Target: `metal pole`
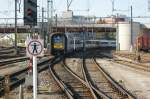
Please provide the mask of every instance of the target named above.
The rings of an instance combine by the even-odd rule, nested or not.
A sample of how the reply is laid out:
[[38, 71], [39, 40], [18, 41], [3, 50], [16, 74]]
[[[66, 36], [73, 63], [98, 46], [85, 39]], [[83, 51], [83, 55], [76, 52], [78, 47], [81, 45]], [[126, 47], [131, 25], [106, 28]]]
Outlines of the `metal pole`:
[[50, 20], [51, 18], [50, 23], [50, 33], [52, 33], [53, 29], [52, 31], [53, 23], [53, 0], [49, 1], [51, 2], [51, 16]]
[[17, 51], [17, 0], [15, 0], [15, 48]]
[[37, 57], [35, 56], [33, 56], [33, 99], [37, 99]]
[[[117, 22], [116, 35], [116, 50], [117, 52], [120, 48], [119, 43], [119, 31], [118, 20]], [[118, 12], [116, 17], [117, 19], [118, 17]], [[116, 22], [116, 21], [115, 20], [115, 22]]]
[[47, 28], [47, 33], [49, 30], [49, 4], [50, 0], [47, 0], [47, 19], [48, 23]]
[[132, 13], [132, 4], [131, 7], [131, 18], [130, 22], [131, 28], [131, 43], [130, 52], [134, 51], [133, 50], [133, 26]]
[[56, 24], [55, 22], [56, 26], [56, 33], [57, 31], [57, 18], [58, 18], [56, 13], [55, 18], [55, 20]]
[[50, 21], [49, 10], [50, 12], [49, 6], [50, 0], [47, 0], [47, 24], [48, 22], [47, 27], [47, 44], [49, 41], [49, 35], [50, 27], [49, 29], [50, 25]]
[[67, 0], [67, 11], [69, 11], [69, 1]]
[[[52, 17], [54, 16], [52, 14], [53, 13], [53, 0], [49, 0], [47, 1], [47, 10], [48, 10], [48, 12], [47, 12], [48, 25], [47, 25], [47, 37], [48, 39], [47, 39], [47, 47], [49, 51], [50, 51], [50, 37], [49, 37], [51, 32], [52, 33]], [[50, 8], [50, 5], [49, 4], [51, 2], [51, 8]], [[51, 18], [50, 18], [50, 13], [51, 13]], [[49, 11], [51, 12], [49, 13]], [[51, 9], [51, 10], [50, 10]], [[50, 53], [50, 52], [49, 53]]]
[[133, 15], [132, 10], [132, 6], [131, 4], [131, 46], [133, 46], [133, 18], [132, 17], [133, 17], [132, 13]]
[[42, 6], [42, 22], [41, 31], [42, 39], [44, 38], [43, 31], [43, 27], [44, 29], [43, 25], [44, 21], [44, 8]]
[[46, 42], [45, 37], [44, 24], [44, 8], [42, 6], [42, 20], [41, 33], [42, 39], [44, 39], [44, 47], [46, 47], [46, 43], [45, 40]]
[[[48, 28], [47, 29], [49, 35], [49, 32], [52, 32], [52, 23], [53, 19], [52, 21], [53, 15], [53, 0], [48, 0], [47, 3], [47, 14], [48, 24]], [[51, 2], [51, 7], [50, 5]], [[50, 9], [51, 9], [51, 10], [50, 11]], [[49, 12], [50, 12], [50, 13], [49, 14]], [[50, 16], [50, 14], [51, 14], [51, 15]], [[50, 17], [51, 17], [51, 18], [50, 19]]]
[[114, 6], [114, 0], [112, 0], [112, 14], [113, 16]]

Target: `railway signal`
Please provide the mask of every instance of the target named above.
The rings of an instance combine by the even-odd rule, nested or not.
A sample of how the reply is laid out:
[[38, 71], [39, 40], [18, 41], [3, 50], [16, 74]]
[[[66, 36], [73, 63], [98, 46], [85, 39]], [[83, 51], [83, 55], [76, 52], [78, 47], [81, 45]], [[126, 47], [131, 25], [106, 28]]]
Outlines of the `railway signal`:
[[24, 0], [24, 25], [28, 25], [33, 26], [37, 25], [37, 0]]

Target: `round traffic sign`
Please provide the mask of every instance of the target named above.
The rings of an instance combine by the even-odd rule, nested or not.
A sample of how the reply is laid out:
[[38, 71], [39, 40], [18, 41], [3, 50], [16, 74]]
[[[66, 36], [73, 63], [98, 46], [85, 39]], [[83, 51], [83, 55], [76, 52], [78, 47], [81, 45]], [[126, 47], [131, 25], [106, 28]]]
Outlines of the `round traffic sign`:
[[40, 41], [36, 40], [33, 40], [29, 42], [28, 45], [28, 50], [29, 54], [33, 55], [34, 56], [40, 55], [42, 53], [43, 47], [42, 43]]

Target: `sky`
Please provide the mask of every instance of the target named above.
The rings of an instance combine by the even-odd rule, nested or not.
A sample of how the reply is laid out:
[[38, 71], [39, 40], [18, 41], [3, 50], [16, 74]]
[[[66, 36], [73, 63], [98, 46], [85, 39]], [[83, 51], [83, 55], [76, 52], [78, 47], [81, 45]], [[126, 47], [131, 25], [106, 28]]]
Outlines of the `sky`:
[[[73, 10], [75, 15], [87, 15], [101, 17], [110, 16], [112, 13], [112, 5], [111, 1], [113, 0], [73, 0], [72, 4], [71, 5], [70, 10]], [[130, 6], [132, 3], [133, 9], [133, 16], [150, 16], [150, 12], [148, 10], [148, 0], [114, 0], [115, 3], [114, 8], [117, 10], [121, 10], [119, 11], [114, 11], [113, 14], [119, 13], [124, 14], [128, 16], [130, 16]], [[15, 3], [13, 2], [16, 0], [1, 0], [0, 5], [0, 18], [9, 18], [14, 18], [14, 7]], [[54, 15], [57, 14], [59, 15], [57, 16], [61, 16], [62, 12], [65, 11], [66, 11], [66, 1], [68, 0], [53, 0], [54, 4]], [[46, 11], [47, 9], [47, 0], [38, 0], [38, 17], [41, 18], [41, 10], [43, 6]], [[21, 1], [21, 11], [22, 12], [18, 13], [18, 17], [23, 17], [23, 0], [19, 0], [17, 1]], [[146, 19], [144, 19], [145, 22], [149, 22], [150, 24], [150, 18]], [[7, 20], [3, 20], [4, 22], [9, 21]], [[89, 9], [89, 11], [86, 10]], [[2, 19], [0, 21], [1, 23]], [[46, 17], [46, 14], [45, 15]]]

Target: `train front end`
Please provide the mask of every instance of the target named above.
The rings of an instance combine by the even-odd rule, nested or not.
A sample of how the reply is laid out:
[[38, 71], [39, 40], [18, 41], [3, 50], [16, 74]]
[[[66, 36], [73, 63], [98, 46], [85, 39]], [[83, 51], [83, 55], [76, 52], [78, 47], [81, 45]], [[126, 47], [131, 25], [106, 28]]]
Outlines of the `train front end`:
[[64, 54], [66, 52], [67, 46], [67, 38], [65, 34], [61, 33], [54, 33], [53, 35], [52, 33], [51, 40], [51, 54], [53, 55], [57, 55]]

